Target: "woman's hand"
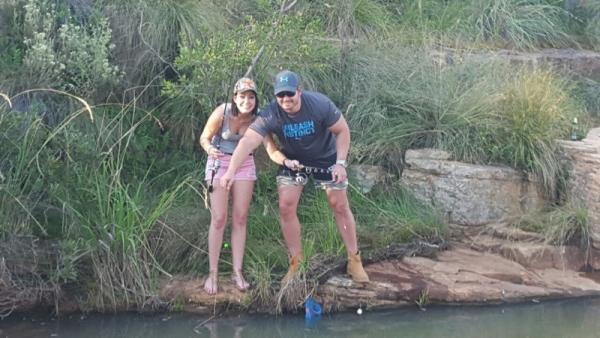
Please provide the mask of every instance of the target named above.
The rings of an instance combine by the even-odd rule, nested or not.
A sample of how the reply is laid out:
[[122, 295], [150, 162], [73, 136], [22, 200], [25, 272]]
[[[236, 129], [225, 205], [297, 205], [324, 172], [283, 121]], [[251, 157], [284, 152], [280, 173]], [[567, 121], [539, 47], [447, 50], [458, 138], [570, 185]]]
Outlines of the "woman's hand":
[[207, 153], [209, 157], [217, 158], [224, 155], [224, 153], [222, 152], [216, 147], [212, 145], [211, 144], [208, 148]]

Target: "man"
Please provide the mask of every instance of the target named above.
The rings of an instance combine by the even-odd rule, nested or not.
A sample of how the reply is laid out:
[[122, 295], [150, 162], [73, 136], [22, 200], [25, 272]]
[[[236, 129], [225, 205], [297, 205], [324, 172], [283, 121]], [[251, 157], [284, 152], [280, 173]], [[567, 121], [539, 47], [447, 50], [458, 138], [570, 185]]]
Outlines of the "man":
[[363, 268], [357, 244], [355, 219], [350, 209], [346, 190], [348, 185], [346, 168], [347, 164], [346, 160], [350, 144], [350, 130], [340, 111], [328, 97], [320, 93], [301, 90], [298, 74], [285, 70], [276, 75], [274, 86], [274, 92], [276, 99], [269, 104], [245, 133], [232, 157], [229, 168], [220, 181], [222, 186], [229, 188], [233, 182], [232, 178], [245, 157], [260, 144], [264, 137], [272, 133], [277, 135], [284, 155], [277, 177], [281, 229], [290, 255], [289, 269], [282, 281], [282, 285], [286, 285], [297, 272], [302, 258], [301, 227], [296, 213], [301, 194], [309, 176], [313, 178], [315, 185], [325, 190], [328, 202], [334, 214], [338, 230], [346, 247], [348, 258], [347, 272], [355, 282], [368, 282], [369, 278]]

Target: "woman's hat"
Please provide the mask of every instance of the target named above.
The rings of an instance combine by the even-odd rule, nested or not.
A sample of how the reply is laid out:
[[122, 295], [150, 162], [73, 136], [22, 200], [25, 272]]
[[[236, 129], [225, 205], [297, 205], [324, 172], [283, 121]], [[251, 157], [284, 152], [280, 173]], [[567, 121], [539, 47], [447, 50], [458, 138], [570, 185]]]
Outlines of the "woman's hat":
[[240, 78], [236, 83], [234, 87], [234, 94], [247, 91], [253, 91], [256, 95], [257, 91], [257, 88], [255, 83], [252, 79], [243, 77], [245, 78]]

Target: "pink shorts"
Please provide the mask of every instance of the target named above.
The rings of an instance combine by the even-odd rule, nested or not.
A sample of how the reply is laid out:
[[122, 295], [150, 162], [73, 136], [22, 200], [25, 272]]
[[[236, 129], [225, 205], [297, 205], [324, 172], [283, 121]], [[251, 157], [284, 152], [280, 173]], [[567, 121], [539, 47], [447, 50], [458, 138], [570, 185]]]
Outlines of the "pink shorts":
[[[257, 179], [256, 174], [256, 169], [253, 156], [248, 155], [234, 176], [234, 180], [247, 180], [254, 181]], [[226, 155], [219, 157], [220, 165], [214, 177], [213, 182], [217, 182], [224, 174], [227, 170], [231, 159], [231, 155]], [[205, 173], [205, 180], [210, 181], [212, 177], [212, 169], [214, 165], [214, 158], [210, 157], [207, 162]]]

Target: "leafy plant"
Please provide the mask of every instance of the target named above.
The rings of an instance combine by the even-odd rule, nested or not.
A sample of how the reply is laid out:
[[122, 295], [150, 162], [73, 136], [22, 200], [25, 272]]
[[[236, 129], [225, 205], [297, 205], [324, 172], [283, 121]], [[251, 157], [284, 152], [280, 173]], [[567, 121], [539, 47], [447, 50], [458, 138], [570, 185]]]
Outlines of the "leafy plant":
[[120, 73], [117, 67], [113, 65], [109, 57], [111, 32], [108, 21], [100, 16], [92, 16], [86, 24], [79, 23], [68, 14], [63, 14], [64, 10], [48, 0], [27, 0], [24, 10], [23, 28], [25, 51], [23, 59], [24, 70], [30, 80], [35, 79], [38, 86], [43, 86], [63, 89], [75, 94], [87, 97], [99, 94], [98, 90], [104, 86], [116, 83], [119, 79]]
[[181, 75], [176, 81], [166, 81], [163, 93], [174, 101], [166, 102], [165, 111], [169, 113], [167, 122], [171, 125], [181, 143], [189, 145], [196, 141], [195, 130], [200, 122], [202, 123], [217, 105], [231, 98], [231, 91], [236, 80], [243, 75], [260, 49], [264, 46], [264, 53], [254, 69], [254, 78], [259, 87], [259, 97], [271, 97], [268, 85], [272, 82], [270, 77], [283, 68], [293, 69], [302, 75], [304, 84], [309, 87], [314, 83], [314, 79], [327, 71], [334, 55], [334, 48], [317, 39], [321, 36], [318, 22], [300, 15], [291, 15], [275, 19], [270, 19], [258, 22], [250, 18], [231, 30], [226, 30], [216, 34], [206, 41], [200, 41], [192, 47], [181, 46], [180, 54], [176, 60], [175, 66]]

